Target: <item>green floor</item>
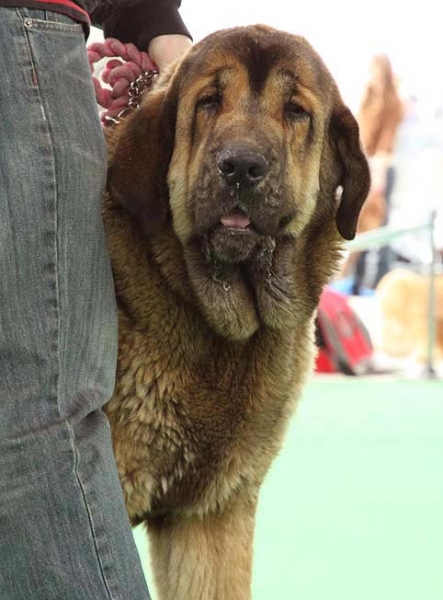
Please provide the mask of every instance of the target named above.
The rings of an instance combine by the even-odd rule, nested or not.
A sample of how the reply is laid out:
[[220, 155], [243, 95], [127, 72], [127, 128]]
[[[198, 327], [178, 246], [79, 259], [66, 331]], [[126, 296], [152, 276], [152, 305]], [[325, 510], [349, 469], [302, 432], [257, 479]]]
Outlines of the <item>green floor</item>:
[[[253, 600], [443, 600], [443, 381], [395, 381], [342, 378], [313, 380], [306, 389], [298, 413], [289, 431], [284, 449], [275, 463], [262, 489], [256, 532], [253, 589]], [[136, 530], [136, 540], [145, 564], [147, 551], [142, 530]]]

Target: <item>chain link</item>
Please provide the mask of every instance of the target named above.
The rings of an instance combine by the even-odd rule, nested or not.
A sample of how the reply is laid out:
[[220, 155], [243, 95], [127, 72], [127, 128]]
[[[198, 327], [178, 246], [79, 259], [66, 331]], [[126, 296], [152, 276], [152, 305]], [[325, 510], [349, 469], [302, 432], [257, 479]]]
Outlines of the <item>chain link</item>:
[[120, 111], [116, 117], [106, 116], [102, 118], [106, 126], [116, 125], [133, 109], [139, 108], [143, 94], [152, 87], [155, 79], [158, 75], [158, 72], [154, 70], [149, 70], [144, 72], [129, 84], [128, 91], [128, 105]]
[[128, 101], [128, 107], [133, 108], [138, 108], [141, 102], [141, 99], [145, 91], [151, 88], [155, 78], [158, 74], [158, 72], [154, 70], [149, 70], [144, 72], [131, 82], [128, 89], [129, 100]]

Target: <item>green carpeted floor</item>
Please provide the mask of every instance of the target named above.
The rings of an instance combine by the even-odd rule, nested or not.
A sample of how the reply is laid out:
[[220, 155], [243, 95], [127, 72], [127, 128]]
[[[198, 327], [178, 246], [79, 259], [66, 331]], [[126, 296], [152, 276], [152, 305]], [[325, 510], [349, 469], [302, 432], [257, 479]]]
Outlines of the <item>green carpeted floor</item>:
[[[256, 530], [253, 589], [253, 600], [443, 600], [443, 381], [340, 378], [318, 378], [307, 386], [297, 414], [289, 430], [285, 446], [270, 472], [262, 490]], [[139, 529], [135, 534], [143, 562], [148, 562], [143, 530]]]

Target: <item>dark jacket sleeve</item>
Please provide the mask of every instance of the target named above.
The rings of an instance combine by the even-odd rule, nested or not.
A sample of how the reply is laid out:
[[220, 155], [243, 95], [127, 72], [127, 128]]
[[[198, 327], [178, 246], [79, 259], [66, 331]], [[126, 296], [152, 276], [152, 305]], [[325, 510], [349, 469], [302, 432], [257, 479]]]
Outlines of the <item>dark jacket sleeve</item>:
[[141, 50], [146, 51], [149, 43], [156, 36], [166, 34], [180, 34], [191, 37], [179, 14], [180, 0], [84, 0], [85, 7], [89, 14], [94, 25], [103, 28], [105, 37], [114, 37], [125, 43], [132, 42]]

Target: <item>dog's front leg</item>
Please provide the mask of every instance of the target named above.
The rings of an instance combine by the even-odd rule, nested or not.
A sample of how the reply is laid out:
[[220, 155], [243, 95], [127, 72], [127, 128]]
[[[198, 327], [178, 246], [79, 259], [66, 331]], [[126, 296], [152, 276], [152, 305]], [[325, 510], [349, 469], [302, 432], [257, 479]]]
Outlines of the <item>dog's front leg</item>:
[[251, 592], [252, 550], [256, 504], [256, 498], [244, 495], [227, 504], [223, 511], [207, 514], [201, 517], [195, 516], [173, 515], [149, 521], [148, 528], [152, 554], [152, 561], [159, 600], [250, 600]]

